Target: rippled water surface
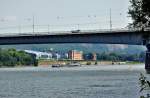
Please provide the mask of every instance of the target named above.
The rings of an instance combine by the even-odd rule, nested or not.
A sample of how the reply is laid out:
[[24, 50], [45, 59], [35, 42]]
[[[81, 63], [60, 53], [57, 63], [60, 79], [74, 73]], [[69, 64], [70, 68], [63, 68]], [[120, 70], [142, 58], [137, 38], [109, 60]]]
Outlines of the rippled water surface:
[[46, 68], [43, 69], [39, 68], [34, 69], [30, 70], [26, 69], [27, 70], [11, 69], [1, 69], [0, 72], [0, 98], [139, 98], [139, 87], [138, 80], [140, 72], [144, 72], [145, 71], [135, 70], [112, 70], [108, 70], [99, 68], [99, 70], [95, 67], [94, 69], [90, 70], [89, 71], [90, 67], [88, 68], [71, 68], [71, 70], [68, 68], [63, 70], [59, 69], [61, 68], [55, 69], [50, 68], [50, 70]]

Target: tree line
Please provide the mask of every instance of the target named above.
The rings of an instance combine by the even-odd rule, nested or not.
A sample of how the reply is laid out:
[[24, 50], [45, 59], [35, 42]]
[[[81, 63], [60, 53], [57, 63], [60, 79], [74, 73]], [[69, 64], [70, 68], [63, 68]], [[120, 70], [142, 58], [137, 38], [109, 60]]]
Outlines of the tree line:
[[36, 63], [36, 61], [34, 57], [28, 54], [23, 51], [18, 51], [15, 49], [0, 49], [0, 67], [4, 67], [5, 66], [9, 67], [20, 66], [24, 66], [35, 65]]
[[[139, 53], [135, 54], [124, 54], [112, 52], [108, 53], [109, 52], [104, 52], [100, 53], [97, 53], [97, 60], [110, 61], [137, 61], [144, 62], [145, 60], [145, 52], [142, 52], [138, 54]], [[85, 58], [85, 60], [92, 60], [93, 56], [92, 53], [85, 53], [87, 54], [83, 54], [83, 58]]]

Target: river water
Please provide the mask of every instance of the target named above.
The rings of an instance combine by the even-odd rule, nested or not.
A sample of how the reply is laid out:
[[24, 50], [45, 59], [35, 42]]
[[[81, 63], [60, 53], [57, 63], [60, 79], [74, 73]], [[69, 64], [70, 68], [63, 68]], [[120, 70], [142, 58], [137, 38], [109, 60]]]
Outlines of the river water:
[[[138, 80], [140, 73], [146, 74], [144, 70], [144, 65], [115, 65], [113, 66], [108, 65], [104, 66], [82, 67], [58, 68], [44, 68], [40, 67], [36, 68], [32, 67], [18, 68], [1, 68], [0, 71], [0, 98], [139, 98], [140, 95], [139, 90], [140, 90]], [[149, 74], [145, 76], [149, 77]]]

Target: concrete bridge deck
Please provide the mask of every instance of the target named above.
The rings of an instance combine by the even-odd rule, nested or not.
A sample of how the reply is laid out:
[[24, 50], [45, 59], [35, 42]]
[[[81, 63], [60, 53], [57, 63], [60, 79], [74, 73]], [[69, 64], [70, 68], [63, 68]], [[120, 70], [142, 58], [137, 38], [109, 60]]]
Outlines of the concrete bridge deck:
[[25, 33], [20, 33], [14, 34], [16, 33], [8, 34], [1, 34], [0, 37], [0, 45], [20, 44], [44, 44], [49, 43], [53, 44], [58, 43], [95, 43], [112, 44], [122, 44], [139, 45], [145, 45], [147, 48], [145, 64], [145, 68], [146, 70], [150, 70], [150, 31], [136, 31], [120, 30], [112, 31], [114, 30], [110, 31], [79, 31], [61, 32], [43, 32]]
[[51, 44], [60, 43], [94, 43], [111, 44], [123, 44], [140, 45], [144, 45], [146, 44], [146, 40], [148, 40], [150, 36], [150, 31], [136, 31], [130, 30], [132, 31], [126, 30], [112, 30], [110, 31], [104, 30], [98, 31], [100, 30], [91, 30], [89, 31], [81, 31], [77, 32], [69, 31], [49, 32], [45, 32], [23, 33], [14, 33], [0, 34], [0, 43], [1, 45], [12, 44], [40, 44], [53, 43]]

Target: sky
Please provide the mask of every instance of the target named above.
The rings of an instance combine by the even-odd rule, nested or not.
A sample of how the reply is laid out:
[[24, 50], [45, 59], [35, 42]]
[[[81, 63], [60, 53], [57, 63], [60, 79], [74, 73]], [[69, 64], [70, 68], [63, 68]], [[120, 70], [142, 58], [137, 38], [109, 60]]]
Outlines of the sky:
[[129, 0], [0, 0], [0, 33], [3, 32], [12, 32], [10, 31], [17, 32], [28, 32], [32, 31], [32, 26], [34, 23], [35, 27], [35, 31], [49, 31], [70, 30], [81, 29], [85, 30], [92, 29], [109, 29], [110, 27], [110, 8], [111, 10], [112, 29], [113, 28], [125, 28], [131, 20], [128, 16], [130, 16], [127, 14], [129, 5]]

